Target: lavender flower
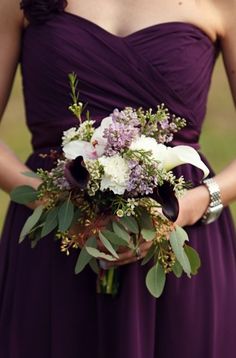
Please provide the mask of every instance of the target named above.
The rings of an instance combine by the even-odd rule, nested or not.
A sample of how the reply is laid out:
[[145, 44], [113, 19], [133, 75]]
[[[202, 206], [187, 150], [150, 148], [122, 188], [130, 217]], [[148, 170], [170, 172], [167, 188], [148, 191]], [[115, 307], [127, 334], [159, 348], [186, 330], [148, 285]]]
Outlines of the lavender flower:
[[130, 107], [125, 107], [125, 109], [121, 111], [120, 111], [116, 108], [111, 115], [114, 122], [118, 122], [120, 123], [127, 124], [134, 127], [139, 127], [140, 125], [140, 121], [137, 114], [136, 110]]
[[112, 156], [116, 154], [129, 147], [132, 141], [136, 138], [139, 133], [139, 129], [129, 124], [126, 124], [114, 121], [109, 127], [104, 130], [103, 137], [107, 139], [107, 144], [105, 150], [105, 155], [108, 156]]
[[152, 194], [153, 193], [153, 189], [157, 186], [157, 176], [153, 174], [156, 172], [157, 168], [157, 164], [153, 163], [149, 165], [148, 166], [143, 163], [141, 164], [137, 161], [131, 160], [128, 164], [131, 171], [127, 188], [127, 190], [131, 196], [146, 195]]

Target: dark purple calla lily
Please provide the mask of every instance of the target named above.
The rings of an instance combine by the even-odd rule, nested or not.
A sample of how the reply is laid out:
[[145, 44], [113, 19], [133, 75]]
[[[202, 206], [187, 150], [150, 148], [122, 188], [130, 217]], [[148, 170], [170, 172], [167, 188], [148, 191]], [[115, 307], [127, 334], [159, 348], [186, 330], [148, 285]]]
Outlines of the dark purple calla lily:
[[85, 189], [87, 186], [90, 177], [89, 173], [84, 164], [83, 158], [82, 156], [78, 156], [77, 158], [69, 162], [66, 166], [64, 172], [65, 177], [71, 186], [72, 187], [76, 188]]
[[159, 187], [154, 189], [153, 193], [152, 198], [158, 202], [162, 207], [163, 214], [170, 220], [174, 223], [176, 221], [179, 213], [179, 203], [174, 191], [173, 184], [172, 186], [169, 182], [165, 181], [163, 185]]

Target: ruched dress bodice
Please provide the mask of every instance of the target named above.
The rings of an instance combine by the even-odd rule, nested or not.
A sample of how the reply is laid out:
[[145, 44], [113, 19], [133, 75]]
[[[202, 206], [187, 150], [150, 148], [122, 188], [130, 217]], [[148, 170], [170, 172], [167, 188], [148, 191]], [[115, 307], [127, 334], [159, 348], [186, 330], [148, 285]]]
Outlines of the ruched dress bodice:
[[[120, 109], [126, 106], [149, 108], [156, 108], [157, 104], [164, 103], [175, 113], [186, 118], [188, 122], [188, 129], [192, 132], [186, 134], [186, 141], [197, 143], [206, 109], [207, 97], [212, 71], [218, 51], [218, 47], [202, 30], [191, 24], [179, 22], [173, 22], [158, 24], [142, 29], [124, 37], [114, 35], [92, 22], [80, 16], [65, 12], [55, 15], [51, 20], [41, 25], [29, 26], [25, 31], [21, 58], [27, 121], [33, 136], [33, 144], [35, 148], [60, 144], [61, 131], [74, 123], [72, 116], [68, 109], [70, 103], [68, 74], [74, 72], [78, 75], [80, 96], [81, 101], [88, 104], [87, 108], [93, 117], [98, 120], [107, 115], [116, 107]], [[35, 51], [34, 43], [38, 43]]]

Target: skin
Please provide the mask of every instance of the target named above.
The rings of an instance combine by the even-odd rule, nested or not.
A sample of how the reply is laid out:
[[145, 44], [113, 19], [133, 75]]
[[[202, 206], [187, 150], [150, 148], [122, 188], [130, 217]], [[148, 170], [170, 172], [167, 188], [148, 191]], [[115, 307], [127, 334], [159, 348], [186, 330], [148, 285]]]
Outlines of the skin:
[[[177, 21], [191, 23], [199, 27], [214, 41], [219, 37], [226, 70], [235, 105], [236, 103], [236, 27], [236, 0], [160, 0], [156, 1], [152, 0], [145, 1], [141, 0], [100, 0], [99, 5], [103, 12], [97, 11], [97, 0], [69, 0], [66, 11], [73, 13], [88, 19], [115, 35], [123, 37], [140, 29], [159, 23]], [[3, 114], [10, 94], [19, 56], [21, 44], [20, 38], [23, 28], [28, 24], [19, 8], [19, 0], [0, 0], [0, 61], [1, 65], [0, 74], [0, 119]], [[20, 173], [30, 170], [24, 164], [20, 162], [14, 153], [2, 143], [0, 143], [0, 187], [8, 193], [18, 185], [30, 185], [36, 188], [39, 184], [38, 180], [24, 176]], [[200, 219], [206, 210], [210, 199], [208, 191], [203, 184], [195, 188], [187, 191], [184, 197], [180, 199], [180, 212], [176, 224], [181, 226], [192, 225]], [[236, 159], [221, 172], [214, 177], [220, 188], [223, 205], [227, 205], [236, 199]], [[137, 261], [132, 251], [123, 249], [114, 265], [118, 266]], [[150, 247], [150, 243], [143, 242], [140, 247], [140, 257], [144, 257]], [[31, 208], [37, 207], [38, 203], [33, 203]]]

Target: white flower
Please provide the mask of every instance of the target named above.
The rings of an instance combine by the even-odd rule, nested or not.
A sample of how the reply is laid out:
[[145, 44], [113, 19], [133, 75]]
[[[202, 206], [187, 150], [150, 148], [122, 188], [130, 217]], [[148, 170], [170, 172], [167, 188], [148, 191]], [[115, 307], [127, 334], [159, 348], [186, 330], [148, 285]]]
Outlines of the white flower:
[[101, 122], [101, 123], [99, 127], [95, 129], [94, 133], [91, 139], [91, 141], [95, 146], [99, 157], [103, 155], [105, 151], [105, 148], [107, 144], [107, 139], [103, 137], [104, 131], [106, 129], [113, 123], [112, 118], [111, 116], [104, 118]]
[[157, 156], [154, 154], [157, 154], [159, 144], [157, 143], [155, 139], [150, 137], [146, 137], [145, 135], [141, 135], [139, 138], [131, 143], [130, 148], [132, 150], [138, 150], [151, 151], [153, 155], [153, 158]]
[[111, 157], [107, 157], [103, 156], [98, 159], [101, 165], [103, 166], [104, 170], [104, 175], [102, 176], [101, 185], [100, 189], [103, 191], [107, 189], [109, 189], [115, 193], [116, 194], [120, 195], [124, 194], [125, 191], [129, 180], [130, 170], [128, 166], [127, 161], [117, 154]]
[[63, 146], [67, 144], [73, 140], [74, 138], [78, 136], [79, 132], [79, 128], [73, 127], [63, 132], [62, 143]]
[[66, 158], [72, 160], [81, 155], [85, 159], [96, 159], [100, 157], [104, 154], [107, 143], [107, 139], [103, 137], [103, 133], [105, 129], [109, 127], [112, 122], [112, 117], [105, 117], [102, 121], [99, 127], [95, 129], [95, 130], [90, 142], [85, 141], [81, 140], [75, 139], [74, 138], [79, 135], [83, 127], [78, 129], [74, 128], [74, 127], [64, 132], [63, 138], [63, 151]]
[[63, 150], [64, 154], [67, 159], [72, 160], [76, 159], [78, 156], [82, 156], [84, 160], [89, 159], [97, 159], [97, 153], [95, 147], [89, 142], [77, 140], [74, 140], [64, 145]]
[[160, 167], [161, 167], [167, 170], [170, 170], [179, 165], [184, 164], [190, 164], [197, 167], [203, 171], [205, 178], [209, 174], [209, 170], [203, 162], [200, 157], [197, 151], [193, 148], [189, 146], [181, 145], [174, 147], [168, 147], [163, 144], [158, 144], [154, 138], [146, 137], [145, 135], [141, 135], [141, 137], [131, 144], [130, 149], [133, 150], [140, 150], [151, 151], [153, 159], [160, 162]]

